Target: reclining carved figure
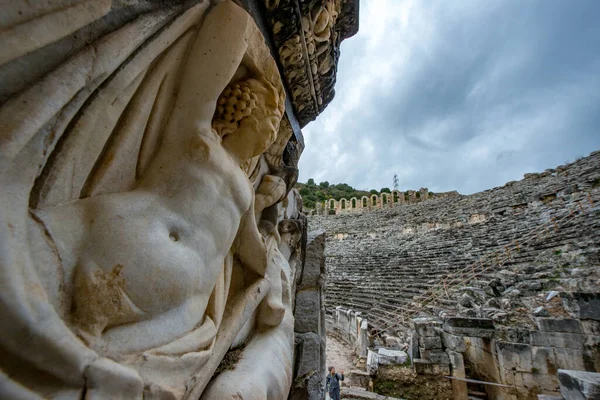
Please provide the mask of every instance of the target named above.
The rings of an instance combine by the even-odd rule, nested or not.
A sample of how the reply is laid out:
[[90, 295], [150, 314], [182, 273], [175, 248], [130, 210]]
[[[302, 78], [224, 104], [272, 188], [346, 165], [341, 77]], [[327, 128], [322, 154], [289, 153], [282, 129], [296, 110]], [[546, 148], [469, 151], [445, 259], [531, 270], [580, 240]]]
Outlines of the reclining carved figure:
[[[99, 398], [199, 398], [227, 350], [236, 343], [247, 343], [239, 368], [256, 365], [257, 357], [272, 357], [278, 361], [247, 372], [248, 379], [223, 387], [218, 376], [202, 398], [223, 399], [247, 392], [248, 398], [284, 398], [291, 383], [293, 332], [289, 287], [291, 279], [288, 262], [279, 250], [280, 238], [276, 229], [264, 237], [256, 224], [265, 210], [285, 198], [286, 184], [262, 161], [262, 154], [277, 140], [284, 109], [284, 92], [277, 69], [254, 22], [241, 8], [226, 0], [199, 14], [198, 31], [189, 30], [171, 47], [173, 54], [159, 55], [130, 85], [139, 84], [132, 100], [144, 104], [142, 93], [165, 63], [181, 64], [179, 81], [171, 93], [156, 92], [154, 104], [169, 104], [169, 97], [175, 98], [161, 130], [161, 137], [146, 167], [138, 160], [135, 183], [128, 190], [114, 191], [102, 178], [111, 166], [112, 148], [125, 134], [118, 136], [136, 110], [125, 108], [113, 133], [96, 160], [79, 195], [57, 203], [31, 201], [33, 181], [28, 157], [49, 160], [37, 144], [47, 140], [43, 133], [31, 133], [32, 140], [23, 147], [12, 143], [13, 133], [4, 131], [2, 139], [15, 152], [2, 155], [3, 186], [1, 243], [3, 247], [0, 296], [1, 350], [0, 394], [17, 397], [30, 395]], [[34, 174], [40, 188], [49, 177], [63, 184], [69, 177], [59, 171], [78, 173], [76, 164], [56, 172], [49, 163]], [[84, 114], [102, 106], [102, 93], [89, 99]], [[55, 159], [69, 159], [69, 145], [57, 146]], [[190, 40], [188, 50], [175, 53], [176, 46], [186, 49], [184, 40]], [[112, 82], [124, 75], [126, 68], [114, 74]], [[95, 133], [84, 129], [83, 133], [93, 138]]]

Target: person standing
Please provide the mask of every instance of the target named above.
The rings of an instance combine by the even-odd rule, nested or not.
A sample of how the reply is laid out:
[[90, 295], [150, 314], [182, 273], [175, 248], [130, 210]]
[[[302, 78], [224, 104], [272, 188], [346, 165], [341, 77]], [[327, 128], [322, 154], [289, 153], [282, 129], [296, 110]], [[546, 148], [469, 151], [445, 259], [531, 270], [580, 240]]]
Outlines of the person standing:
[[326, 380], [326, 386], [329, 396], [331, 400], [340, 400], [340, 384], [339, 382], [344, 380], [344, 373], [345, 372], [341, 371], [341, 376], [337, 374], [334, 367], [330, 366], [328, 369], [329, 373]]

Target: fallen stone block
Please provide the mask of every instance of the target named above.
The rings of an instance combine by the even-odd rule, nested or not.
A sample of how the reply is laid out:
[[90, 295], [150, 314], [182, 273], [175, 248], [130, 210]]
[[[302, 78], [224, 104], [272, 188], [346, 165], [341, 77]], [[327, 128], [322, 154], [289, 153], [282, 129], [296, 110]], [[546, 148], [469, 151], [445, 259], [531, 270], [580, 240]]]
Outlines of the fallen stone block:
[[581, 371], [566, 370], [558, 369], [558, 375], [560, 384], [560, 388], [562, 396], [569, 400], [595, 400], [600, 399], [600, 373]]
[[453, 317], [445, 319], [443, 330], [448, 333], [472, 337], [489, 338], [494, 337], [495, 332], [493, 322], [491, 319], [485, 318], [474, 318]]
[[385, 338], [385, 343], [388, 348], [399, 349], [401, 349], [400, 348], [402, 344], [399, 338], [397, 337], [391, 336], [389, 336]]
[[570, 293], [562, 293], [560, 294], [563, 305], [565, 309], [573, 318], [582, 319], [600, 320], [600, 293], [589, 293], [574, 292]]
[[407, 361], [408, 357], [407, 353], [403, 351], [397, 350], [393, 350], [384, 348], [380, 348], [378, 351], [379, 359], [379, 363], [384, 365], [397, 364], [403, 364]]
[[537, 396], [538, 400], [563, 400], [565, 399], [561, 396], [557, 396], [544, 394], [538, 394]]

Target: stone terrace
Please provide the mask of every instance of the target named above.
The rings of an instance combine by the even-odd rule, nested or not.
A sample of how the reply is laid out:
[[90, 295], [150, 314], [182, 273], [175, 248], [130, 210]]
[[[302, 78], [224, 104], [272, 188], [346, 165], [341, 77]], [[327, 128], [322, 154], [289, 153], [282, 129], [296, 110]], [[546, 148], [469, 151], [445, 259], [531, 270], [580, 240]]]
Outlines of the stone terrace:
[[[430, 313], [455, 313], [462, 308], [455, 292], [463, 292], [471, 286], [488, 290], [499, 277], [512, 275], [512, 282], [501, 281], [495, 287], [518, 296], [533, 295], [540, 290], [598, 291], [600, 260], [600, 150], [572, 163], [537, 174], [526, 174], [523, 180], [467, 196], [434, 199], [427, 202], [367, 213], [321, 216], [310, 216], [309, 230], [323, 229], [327, 230], [326, 263], [328, 273], [326, 307], [344, 306], [365, 313], [371, 325], [388, 327], [404, 309], [425, 310]], [[444, 288], [444, 283], [448, 287], [443, 298], [436, 295], [436, 302], [425, 309], [420, 302], [431, 290]], [[478, 267], [472, 264], [484, 258], [489, 262]], [[467, 278], [465, 270], [477, 273]]]

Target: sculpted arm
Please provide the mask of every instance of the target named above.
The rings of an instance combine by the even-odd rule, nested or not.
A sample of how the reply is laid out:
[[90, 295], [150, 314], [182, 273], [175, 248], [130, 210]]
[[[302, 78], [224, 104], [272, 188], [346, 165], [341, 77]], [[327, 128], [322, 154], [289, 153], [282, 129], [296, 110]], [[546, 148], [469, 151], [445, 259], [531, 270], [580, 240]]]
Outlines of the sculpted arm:
[[[226, 2], [214, 7], [207, 17], [191, 50], [183, 73], [181, 90], [178, 97], [164, 137], [167, 142], [174, 140], [183, 140], [198, 132], [208, 132], [211, 128], [211, 123], [215, 110], [216, 101], [223, 90], [233, 77], [242, 60], [247, 45], [245, 41], [239, 39], [245, 36], [247, 21], [243, 10], [230, 2]], [[200, 77], [198, 71], [202, 71]]]

